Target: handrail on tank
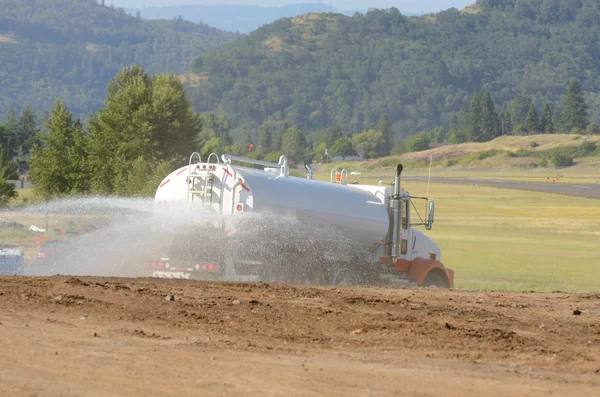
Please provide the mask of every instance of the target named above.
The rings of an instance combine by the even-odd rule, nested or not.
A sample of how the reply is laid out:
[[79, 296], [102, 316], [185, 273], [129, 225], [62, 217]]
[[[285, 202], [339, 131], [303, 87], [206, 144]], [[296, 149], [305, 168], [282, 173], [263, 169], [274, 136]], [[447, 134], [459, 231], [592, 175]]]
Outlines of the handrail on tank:
[[215, 152], [212, 153], [208, 156], [207, 163], [210, 163], [210, 161], [213, 156], [216, 157], [216, 162], [217, 164], [220, 163], [219, 157], [218, 157], [217, 153], [213, 153]]
[[[338, 173], [337, 169], [333, 168], [330, 173], [330, 181], [331, 183], [335, 183], [344, 184], [346, 181], [348, 177], [348, 173], [347, 169], [343, 169]], [[338, 181], [337, 177], [339, 173], [340, 178]], [[335, 175], [335, 181], [334, 178], [334, 173]]]
[[231, 163], [232, 161], [236, 161], [251, 164], [261, 165], [267, 167], [276, 168], [280, 168], [280, 177], [287, 177], [289, 174], [289, 170], [287, 162], [287, 157], [284, 155], [280, 156], [279, 163], [273, 163], [260, 160], [241, 157], [230, 155], [223, 154], [222, 158], [225, 163]]
[[190, 167], [193, 163], [193, 159], [195, 155], [196, 156], [198, 157], [198, 163], [200, 163], [202, 162], [201, 155], [197, 152], [193, 152], [190, 157], [189, 161], [189, 165]]

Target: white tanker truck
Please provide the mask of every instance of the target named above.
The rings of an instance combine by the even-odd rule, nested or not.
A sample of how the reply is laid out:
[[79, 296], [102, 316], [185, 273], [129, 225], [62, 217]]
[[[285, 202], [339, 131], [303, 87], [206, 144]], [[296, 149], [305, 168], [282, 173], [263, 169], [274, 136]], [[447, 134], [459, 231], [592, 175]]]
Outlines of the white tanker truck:
[[[172, 172], [160, 183], [155, 196], [155, 205], [165, 211], [184, 208], [203, 215], [183, 227], [178, 226], [168, 254], [150, 264], [153, 277], [227, 281], [258, 281], [331, 284], [381, 284], [430, 286], [453, 288], [453, 271], [442, 264], [440, 247], [413, 226], [423, 226], [430, 231], [434, 220], [434, 201], [424, 197], [412, 197], [400, 187], [402, 165], [398, 165], [394, 186], [371, 186], [346, 183], [343, 177], [332, 178], [330, 182], [312, 180], [312, 169], [306, 163], [307, 179], [289, 176], [288, 159], [283, 155], [277, 164], [248, 158], [211, 154], [204, 162], [196, 152], [190, 157], [189, 164]], [[415, 199], [425, 203], [425, 219], [420, 223], [412, 222], [411, 213], [417, 214]]]

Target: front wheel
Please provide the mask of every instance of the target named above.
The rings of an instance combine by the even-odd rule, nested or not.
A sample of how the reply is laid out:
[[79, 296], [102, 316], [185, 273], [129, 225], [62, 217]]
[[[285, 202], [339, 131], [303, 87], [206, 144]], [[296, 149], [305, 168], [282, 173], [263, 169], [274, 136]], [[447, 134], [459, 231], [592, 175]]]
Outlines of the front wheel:
[[426, 277], [422, 285], [420, 285], [424, 287], [435, 288], [449, 288], [448, 284], [445, 278], [441, 274], [434, 272], [430, 272]]

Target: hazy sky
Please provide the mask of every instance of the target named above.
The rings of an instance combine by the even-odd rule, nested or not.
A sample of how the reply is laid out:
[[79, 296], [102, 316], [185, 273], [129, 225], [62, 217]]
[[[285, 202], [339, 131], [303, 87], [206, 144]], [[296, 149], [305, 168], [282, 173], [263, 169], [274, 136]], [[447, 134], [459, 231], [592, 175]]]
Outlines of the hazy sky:
[[[295, 0], [112, 0], [114, 6], [137, 8], [156, 6], [199, 4], [246, 4], [268, 6], [277, 6], [295, 3], [315, 3], [330, 4], [339, 9], [364, 9], [372, 7], [381, 8], [388, 8], [393, 6], [404, 12], [433, 12], [454, 7], [460, 9], [470, 4], [474, 4], [476, 0], [398, 0], [394, 1], [390, 0], [371, 0], [370, 2], [357, 0], [323, 0], [319, 1]], [[110, 4], [110, 0], [106, 0], [107, 4]]]

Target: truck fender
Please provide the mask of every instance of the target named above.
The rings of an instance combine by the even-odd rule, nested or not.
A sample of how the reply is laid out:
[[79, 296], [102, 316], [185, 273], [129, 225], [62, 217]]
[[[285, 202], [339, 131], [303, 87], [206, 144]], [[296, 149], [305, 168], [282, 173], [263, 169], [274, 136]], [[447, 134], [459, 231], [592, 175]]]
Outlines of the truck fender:
[[446, 268], [441, 262], [437, 260], [418, 257], [411, 261], [408, 272], [410, 279], [415, 280], [418, 285], [422, 285], [426, 278], [431, 272], [435, 272], [441, 275], [446, 280], [448, 288], [454, 288], [454, 274], [453, 270]]

